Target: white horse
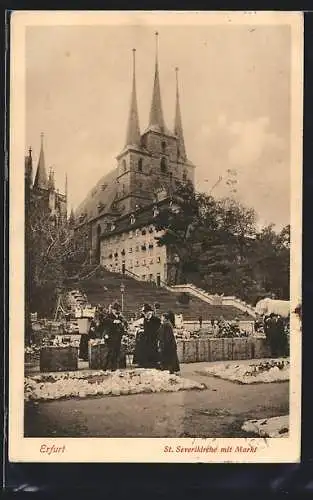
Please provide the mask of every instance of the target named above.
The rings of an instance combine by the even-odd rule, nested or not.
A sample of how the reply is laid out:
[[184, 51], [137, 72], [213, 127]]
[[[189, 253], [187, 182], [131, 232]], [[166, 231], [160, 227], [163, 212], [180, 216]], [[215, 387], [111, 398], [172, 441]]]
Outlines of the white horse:
[[279, 300], [266, 298], [259, 301], [256, 305], [255, 310], [257, 314], [262, 316], [264, 315], [268, 315], [272, 313], [280, 316], [284, 318], [288, 318], [290, 311], [290, 302], [286, 300]]

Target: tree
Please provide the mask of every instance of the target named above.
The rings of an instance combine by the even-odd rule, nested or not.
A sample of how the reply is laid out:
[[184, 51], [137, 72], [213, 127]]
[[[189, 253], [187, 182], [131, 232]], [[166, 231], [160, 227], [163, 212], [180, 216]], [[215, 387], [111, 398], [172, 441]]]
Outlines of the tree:
[[158, 216], [155, 221], [155, 226], [158, 231], [163, 231], [163, 235], [156, 238], [159, 246], [166, 245], [168, 249], [171, 263], [175, 273], [172, 280], [176, 284], [184, 282], [186, 276], [186, 272], [195, 261], [197, 254], [197, 250], [194, 244], [194, 236], [196, 229], [199, 224], [199, 205], [197, 195], [191, 182], [185, 182], [178, 185], [168, 204], [162, 207]]

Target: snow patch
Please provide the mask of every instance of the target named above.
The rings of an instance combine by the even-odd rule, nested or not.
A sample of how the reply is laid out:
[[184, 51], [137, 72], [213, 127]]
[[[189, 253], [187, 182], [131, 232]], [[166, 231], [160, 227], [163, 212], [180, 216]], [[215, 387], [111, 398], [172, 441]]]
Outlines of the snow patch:
[[242, 426], [242, 430], [248, 433], [252, 433], [257, 435], [261, 437], [278, 438], [284, 438], [289, 437], [289, 415], [284, 415], [286, 416], [281, 416], [258, 420], [251, 420], [245, 421]]
[[245, 384], [280, 382], [289, 380], [290, 362], [284, 358], [279, 359], [273, 359], [266, 361], [254, 362], [249, 364], [221, 363], [206, 368], [199, 373], [206, 375], [210, 375], [224, 379]]
[[108, 372], [91, 370], [57, 373], [48, 373], [26, 377], [24, 383], [24, 393], [25, 401], [36, 400], [51, 400], [74, 397], [84, 398], [90, 396], [106, 395], [115, 396], [131, 394], [161, 392], [176, 392], [182, 390], [198, 389], [199, 390], [206, 389], [205, 385], [192, 380], [185, 379], [176, 375], [172, 375], [167, 372], [154, 369], [135, 369], [131, 370], [118, 370], [115, 372]]

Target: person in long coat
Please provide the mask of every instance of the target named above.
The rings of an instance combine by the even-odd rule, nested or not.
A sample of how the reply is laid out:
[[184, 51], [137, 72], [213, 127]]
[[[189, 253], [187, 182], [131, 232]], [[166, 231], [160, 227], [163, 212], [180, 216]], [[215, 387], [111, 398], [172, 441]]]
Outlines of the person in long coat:
[[124, 334], [127, 328], [127, 323], [125, 319], [121, 314], [120, 307], [118, 303], [114, 303], [105, 318], [103, 326], [106, 332], [105, 336], [108, 349], [107, 362], [105, 368], [109, 370], [114, 371], [119, 367], [121, 350], [121, 341]]
[[143, 329], [142, 335], [140, 339], [140, 347], [136, 356], [137, 360], [137, 364], [141, 367], [146, 368], [157, 368], [159, 363], [158, 346], [158, 332], [161, 322], [159, 318], [155, 314], [153, 308], [149, 304], [145, 304], [142, 309], [142, 313], [144, 314]]
[[168, 370], [172, 374], [180, 371], [179, 361], [177, 354], [177, 347], [176, 340], [174, 335], [173, 326], [170, 320], [171, 318], [171, 313], [169, 312], [163, 314], [161, 320], [161, 325], [159, 329], [158, 336], [159, 347], [160, 361], [160, 366], [162, 370]]

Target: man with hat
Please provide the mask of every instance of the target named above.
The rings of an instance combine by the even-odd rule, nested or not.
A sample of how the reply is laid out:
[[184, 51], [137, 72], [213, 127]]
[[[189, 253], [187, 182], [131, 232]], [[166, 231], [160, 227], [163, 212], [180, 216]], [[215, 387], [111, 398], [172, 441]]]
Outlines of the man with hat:
[[158, 351], [158, 331], [161, 323], [159, 318], [155, 315], [154, 310], [152, 306], [148, 304], [144, 304], [142, 311], [144, 316], [143, 327], [143, 332], [141, 340], [140, 359], [138, 362], [139, 366], [146, 368], [157, 368], [159, 360]]
[[107, 368], [114, 371], [118, 368], [120, 357], [121, 345], [121, 341], [127, 327], [127, 323], [125, 319], [122, 315], [120, 306], [118, 302], [114, 302], [110, 308], [105, 321], [106, 324], [108, 352], [107, 363]]

